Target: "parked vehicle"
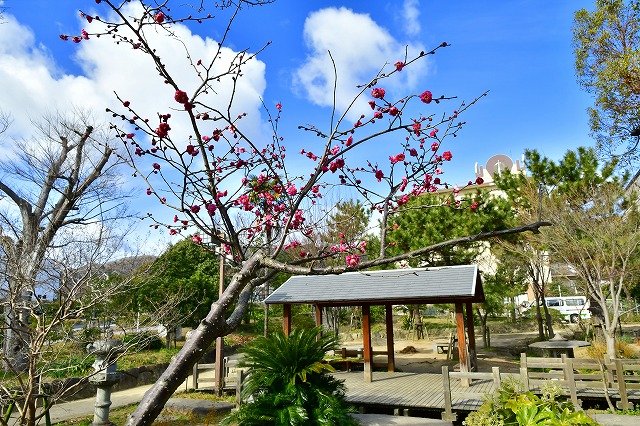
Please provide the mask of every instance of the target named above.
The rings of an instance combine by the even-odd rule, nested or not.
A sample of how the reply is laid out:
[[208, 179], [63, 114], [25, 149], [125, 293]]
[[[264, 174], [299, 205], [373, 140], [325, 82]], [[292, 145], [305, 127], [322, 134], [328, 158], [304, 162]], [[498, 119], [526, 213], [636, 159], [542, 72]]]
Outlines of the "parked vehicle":
[[[547, 297], [545, 300], [547, 307], [559, 311], [564, 316], [565, 320], [572, 323], [576, 323], [581, 319], [589, 319], [591, 316], [589, 310], [588, 311], [589, 305], [588, 299], [584, 296], [577, 295], [573, 296], [561, 297], [560, 296], [554, 297]], [[535, 300], [528, 305], [527, 310], [535, 307]]]

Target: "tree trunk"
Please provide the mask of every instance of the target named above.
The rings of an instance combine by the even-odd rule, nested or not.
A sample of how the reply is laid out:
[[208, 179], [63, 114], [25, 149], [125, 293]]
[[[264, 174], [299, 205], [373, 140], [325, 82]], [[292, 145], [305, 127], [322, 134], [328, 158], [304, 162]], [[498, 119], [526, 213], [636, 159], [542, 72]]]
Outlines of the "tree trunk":
[[615, 358], [620, 357], [616, 350], [615, 327], [610, 330], [604, 330], [604, 336], [606, 345], [606, 349], [607, 353], [611, 358]]
[[545, 319], [548, 335], [547, 333], [547, 338], [550, 339], [554, 337], [555, 335], [553, 328], [552, 319], [551, 315], [549, 311], [549, 310], [545, 302], [545, 304], [543, 304], [545, 315]]
[[[269, 304], [263, 302], [264, 315], [263, 332], [264, 337], [268, 337], [269, 319]], [[263, 294], [263, 301], [269, 294], [269, 284], [267, 281], [264, 285]]]
[[[269, 324], [269, 305], [263, 302], [264, 307], [264, 315], [263, 336], [266, 337], [268, 336]], [[271, 250], [272, 233], [272, 229], [269, 227], [267, 227], [266, 232], [266, 242], [267, 240], [266, 249], [267, 250], [266, 254], [269, 255]], [[269, 296], [269, 281], [265, 281], [263, 289], [263, 301]], [[270, 271], [266, 270], [264, 272], [266, 276]]]
[[483, 338], [483, 348], [488, 348], [487, 324], [487, 320], [488, 314], [485, 313], [484, 315], [480, 314], [481, 324], [481, 330]]
[[538, 327], [539, 339], [541, 340], [545, 340], [545, 334], [544, 329], [543, 320], [540, 307], [540, 300], [537, 296], [536, 299], [536, 316]]
[[[229, 333], [229, 326], [225, 321], [227, 310], [256, 275], [263, 255], [261, 252], [256, 252], [251, 258], [245, 261], [241, 269], [233, 277], [223, 296], [213, 303], [209, 312], [205, 318], [195, 330], [191, 338], [187, 340], [180, 352], [173, 357], [166, 369], [155, 383], [145, 394], [138, 407], [127, 420], [124, 426], [150, 426], [160, 413], [168, 400], [191, 372], [193, 365], [201, 359], [207, 349], [215, 339]], [[240, 322], [247, 308], [247, 303], [237, 304], [230, 320]]]

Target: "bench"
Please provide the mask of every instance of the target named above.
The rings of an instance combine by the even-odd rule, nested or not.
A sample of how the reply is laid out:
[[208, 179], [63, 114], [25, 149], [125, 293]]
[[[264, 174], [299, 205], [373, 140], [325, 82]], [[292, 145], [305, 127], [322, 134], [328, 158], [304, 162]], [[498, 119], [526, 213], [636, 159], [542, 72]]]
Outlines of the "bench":
[[454, 349], [457, 348], [458, 341], [457, 337], [453, 333], [449, 333], [449, 337], [447, 341], [442, 340], [434, 342], [434, 348], [433, 350], [434, 354], [447, 353], [447, 359], [453, 359], [454, 353]]
[[[340, 354], [341, 358], [329, 360], [332, 365], [336, 364], [341, 365], [341, 370], [346, 371], [352, 371], [352, 367], [364, 365], [363, 353], [364, 354], [363, 348], [353, 349], [342, 347], [338, 353], [333, 352], [336, 356]], [[373, 362], [371, 367], [385, 368], [389, 365], [385, 362]], [[388, 351], [372, 351], [372, 356], [381, 355], [388, 355]]]

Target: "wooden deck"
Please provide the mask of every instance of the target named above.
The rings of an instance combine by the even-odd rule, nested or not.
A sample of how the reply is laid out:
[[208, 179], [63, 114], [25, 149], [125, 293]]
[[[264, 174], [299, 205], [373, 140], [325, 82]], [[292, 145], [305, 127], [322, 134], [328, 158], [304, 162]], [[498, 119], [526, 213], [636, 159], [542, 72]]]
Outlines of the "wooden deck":
[[[443, 375], [439, 374], [391, 372], [373, 372], [373, 382], [368, 383], [363, 381], [363, 372], [335, 372], [334, 376], [344, 381], [346, 388], [346, 400], [354, 405], [364, 407], [382, 407], [390, 409], [409, 409], [427, 411], [445, 411]], [[461, 387], [461, 380], [451, 380], [452, 410], [460, 412], [476, 411], [482, 403], [483, 394], [494, 392], [495, 388], [493, 380], [481, 380], [475, 379], [469, 387]], [[605, 395], [604, 389], [598, 382], [587, 386], [579, 386], [577, 393], [578, 398], [604, 401]], [[640, 399], [640, 389], [627, 389], [626, 394], [628, 399], [637, 403]], [[610, 397], [615, 401], [620, 401], [620, 395], [617, 390], [609, 389]], [[508, 376], [520, 376], [508, 373], [499, 373], [503, 379]], [[533, 385], [530, 390], [539, 392], [539, 386]]]
[[[346, 388], [346, 397], [347, 401], [357, 406], [368, 406], [431, 411], [444, 411], [444, 391], [442, 374], [387, 372], [373, 372], [373, 382], [364, 382], [362, 372], [335, 372], [334, 376], [344, 381]], [[461, 388], [459, 379], [451, 382], [451, 392], [461, 392], [477, 394], [477, 399], [452, 398], [453, 410], [462, 411], [474, 411], [481, 405], [481, 399], [484, 394], [495, 391], [493, 381], [489, 380], [475, 380], [469, 388]]]

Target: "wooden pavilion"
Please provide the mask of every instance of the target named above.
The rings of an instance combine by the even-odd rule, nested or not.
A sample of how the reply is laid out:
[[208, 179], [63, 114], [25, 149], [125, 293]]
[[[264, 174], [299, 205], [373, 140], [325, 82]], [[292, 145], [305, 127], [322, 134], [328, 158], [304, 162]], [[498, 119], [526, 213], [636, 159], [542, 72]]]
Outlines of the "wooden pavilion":
[[362, 306], [364, 379], [368, 382], [372, 381], [373, 357], [371, 338], [370, 307], [376, 305], [385, 306], [388, 371], [395, 371], [392, 311], [393, 305], [423, 304], [454, 304], [457, 332], [460, 371], [466, 372], [477, 366], [472, 303], [480, 303], [486, 301], [477, 264], [441, 267], [351, 272], [337, 275], [313, 275], [292, 277], [265, 299], [266, 304], [283, 304], [283, 320], [284, 332], [288, 335], [291, 330], [291, 304], [309, 304], [315, 306], [315, 320], [317, 325], [322, 324], [322, 308], [338, 306]]

